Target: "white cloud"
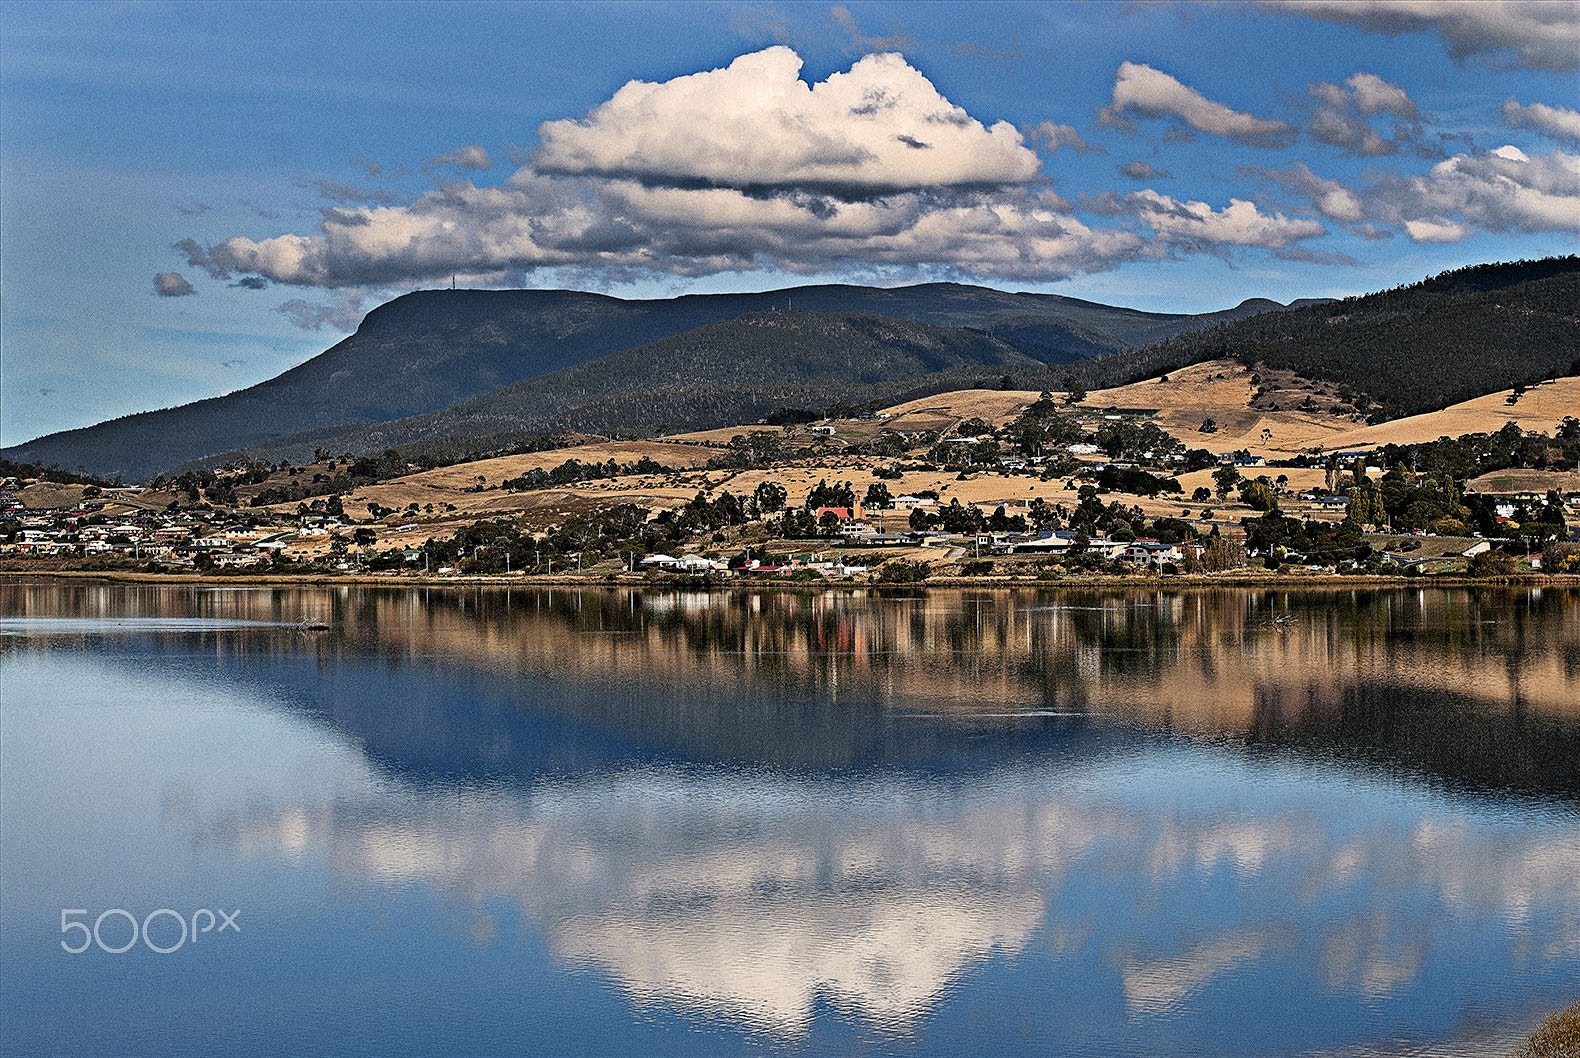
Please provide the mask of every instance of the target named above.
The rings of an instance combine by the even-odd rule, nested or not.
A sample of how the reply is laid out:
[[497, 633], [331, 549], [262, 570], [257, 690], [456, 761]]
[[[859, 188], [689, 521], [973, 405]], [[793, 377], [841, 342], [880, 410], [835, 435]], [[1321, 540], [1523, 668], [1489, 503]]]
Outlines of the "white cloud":
[[1467, 228], [1453, 221], [1439, 218], [1434, 220], [1419, 219], [1406, 221], [1404, 225], [1407, 235], [1414, 241], [1420, 243], [1443, 243], [1460, 241], [1470, 233]]
[[[1265, 211], [1247, 198], [1233, 198], [1222, 208], [1145, 191], [1088, 204], [1095, 213], [1124, 217], [1118, 226], [1087, 224], [1055, 191], [1022, 134], [1007, 123], [983, 123], [952, 104], [899, 55], [871, 55], [814, 86], [799, 81], [800, 59], [788, 48], [769, 48], [717, 69], [657, 84], [631, 82], [581, 120], [547, 122], [530, 161], [498, 186], [450, 180], [406, 204], [355, 203], [323, 210], [316, 231], [257, 238], [238, 236], [204, 247], [189, 239], [178, 244], [190, 264], [226, 279], [251, 276], [289, 285], [358, 290], [448, 280], [454, 273], [475, 284], [524, 283], [530, 273], [597, 274], [620, 281], [661, 274], [688, 276], [767, 269], [799, 274], [838, 272], [881, 278], [951, 277], [1050, 280], [1176, 253], [1216, 253], [1242, 246], [1289, 253], [1294, 243], [1325, 234], [1322, 222]], [[1197, 126], [1244, 139], [1289, 129], [1206, 102], [1206, 108], [1180, 105]], [[281, 309], [306, 327], [352, 320], [358, 308], [297, 301]], [[1079, 150], [1084, 144], [1070, 127], [1048, 122], [1030, 135]], [[1323, 214], [1343, 221], [1357, 213], [1342, 193], [1328, 189]], [[1158, 178], [1164, 172], [1134, 164], [1133, 178]], [[1129, 90], [1116, 93], [1124, 106], [1140, 110]]]
[[[1321, 82], [1307, 85], [1308, 93], [1323, 104], [1313, 116], [1310, 129], [1313, 138], [1358, 156], [1373, 157], [1395, 153], [1400, 142], [1414, 142], [1421, 132], [1420, 115], [1417, 105], [1402, 88], [1368, 72], [1357, 72], [1346, 79], [1343, 85]], [[1369, 119], [1375, 114], [1388, 114], [1410, 124], [1395, 123], [1393, 140], [1389, 139], [1373, 128]]]
[[1124, 115], [1132, 112], [1151, 118], [1173, 117], [1197, 131], [1228, 138], [1254, 146], [1285, 146], [1293, 140], [1294, 128], [1282, 121], [1261, 119], [1210, 99], [1168, 74], [1143, 64], [1125, 62], [1118, 68], [1111, 104], [1100, 111], [1100, 123], [1118, 127], [1129, 127]]
[[1436, 165], [1424, 176], [1382, 179], [1372, 190], [1377, 209], [1392, 212], [1413, 240], [1440, 242], [1464, 237], [1470, 230], [1580, 233], [1580, 156], [1557, 151], [1532, 157], [1510, 145], [1492, 151], [1456, 155]]
[[1388, 113], [1412, 121], [1419, 120], [1420, 115], [1416, 104], [1401, 87], [1391, 84], [1375, 74], [1364, 72], [1357, 72], [1346, 79], [1345, 83], [1357, 107], [1363, 114]]
[[1038, 178], [1041, 164], [1013, 125], [1001, 121], [987, 127], [944, 98], [926, 77], [895, 53], [867, 55], [847, 71], [811, 86], [799, 78], [802, 59], [782, 45], [739, 57], [725, 68], [683, 76], [661, 83], [631, 81], [583, 119], [544, 122], [533, 168], [542, 174], [631, 178], [653, 185], [774, 190], [791, 188], [853, 198], [917, 189], [1022, 184]]
[[1580, 144], [1580, 111], [1538, 103], [1523, 105], [1511, 97], [1502, 105], [1501, 112], [1505, 125], [1512, 128], [1532, 128], [1542, 131], [1554, 140], [1574, 145]]
[[1338, 181], [1321, 177], [1303, 163], [1296, 161], [1280, 170], [1250, 169], [1252, 173], [1277, 182], [1306, 198], [1323, 216], [1344, 224], [1356, 224], [1364, 220], [1365, 214], [1360, 198], [1351, 190]]
[[1278, 213], [1264, 213], [1251, 201], [1231, 197], [1228, 206], [1217, 210], [1203, 201], [1180, 201], [1150, 188], [1121, 196], [1107, 195], [1087, 203], [1094, 211], [1128, 216], [1155, 232], [1165, 244], [1191, 252], [1221, 252], [1221, 248], [1231, 246], [1282, 249], [1295, 242], [1325, 234], [1327, 229], [1319, 222], [1304, 218], [1290, 218]]
[[1580, 68], [1580, 9], [1570, 0], [1356, 0], [1262, 0], [1268, 7], [1283, 12], [1296, 13], [1390, 35], [1415, 31], [1433, 31], [1442, 38], [1450, 55], [1461, 61], [1474, 56], [1497, 61], [1509, 58], [1521, 66], [1567, 71]]

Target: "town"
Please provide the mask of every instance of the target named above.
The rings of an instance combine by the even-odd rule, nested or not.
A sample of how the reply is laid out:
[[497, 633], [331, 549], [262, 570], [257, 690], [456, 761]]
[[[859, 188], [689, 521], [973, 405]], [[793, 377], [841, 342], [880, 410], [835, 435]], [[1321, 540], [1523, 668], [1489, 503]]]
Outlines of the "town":
[[[1109, 402], [1117, 393], [1083, 395], [981, 390], [944, 394], [888, 409], [835, 409], [832, 418], [788, 413], [786, 421], [645, 440], [571, 437], [527, 451], [432, 468], [406, 462], [396, 453], [337, 459], [322, 451], [311, 464], [237, 464], [128, 486], [48, 473], [6, 478], [0, 491], [0, 559], [13, 568], [398, 577], [508, 576], [606, 580], [691, 579], [918, 581], [956, 578], [1048, 581], [1074, 576], [1508, 575], [1580, 572], [1580, 423], [1571, 415], [1553, 423], [1551, 435], [1507, 422], [1497, 430], [1430, 441], [1335, 447], [1310, 429], [1318, 414], [1261, 413], [1235, 433], [1207, 416], [1193, 432], [1178, 425], [1201, 407], [1129, 407]], [[1207, 364], [1177, 377], [1170, 393], [1233, 382], [1234, 368]], [[1235, 421], [1235, 407], [1210, 407], [1224, 423]]]

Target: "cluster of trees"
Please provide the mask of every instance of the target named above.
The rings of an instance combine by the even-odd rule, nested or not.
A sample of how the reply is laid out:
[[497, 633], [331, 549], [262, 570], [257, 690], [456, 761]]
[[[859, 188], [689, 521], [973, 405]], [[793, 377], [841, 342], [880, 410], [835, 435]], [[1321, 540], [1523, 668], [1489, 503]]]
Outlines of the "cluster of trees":
[[645, 456], [635, 462], [622, 464], [611, 458], [603, 463], [593, 462], [585, 463], [574, 457], [550, 469], [534, 468], [519, 476], [505, 480], [501, 486], [507, 491], [527, 491], [591, 480], [607, 479], [621, 476], [672, 473], [674, 469]]
[[1562, 470], [1580, 467], [1580, 418], [1571, 415], [1563, 418], [1552, 436], [1539, 432], [1527, 432], [1511, 421], [1494, 433], [1473, 433], [1412, 445], [1386, 445], [1379, 452], [1388, 466], [1407, 466], [1418, 472], [1441, 472], [1462, 480], [1492, 471], [1515, 468]]
[[767, 431], [751, 431], [731, 438], [723, 455], [710, 458], [706, 464], [709, 469], [747, 469], [773, 463], [784, 456], [784, 444], [781, 434]]
[[112, 481], [83, 472], [81, 468], [76, 473], [65, 470], [54, 464], [46, 466], [35, 462], [19, 462], [7, 459], [0, 459], [0, 477], [32, 478], [64, 484], [77, 484], [99, 486], [117, 486], [121, 484], [121, 478], [117, 475]]
[[1100, 489], [1121, 492], [1150, 497], [1165, 493], [1182, 493], [1182, 487], [1177, 479], [1170, 477], [1162, 477], [1138, 468], [1108, 466], [1099, 472], [1095, 480]]

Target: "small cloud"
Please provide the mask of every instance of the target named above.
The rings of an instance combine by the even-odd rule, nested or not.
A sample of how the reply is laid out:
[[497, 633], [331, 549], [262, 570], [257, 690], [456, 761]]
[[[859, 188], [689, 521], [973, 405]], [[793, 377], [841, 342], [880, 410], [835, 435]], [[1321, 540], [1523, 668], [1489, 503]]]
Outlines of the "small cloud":
[[354, 202], [375, 202], [389, 204], [397, 201], [396, 196], [388, 190], [379, 188], [362, 188], [325, 179], [318, 179], [299, 184], [304, 187], [317, 187], [322, 197], [333, 201]]
[[1144, 64], [1126, 61], [1118, 68], [1110, 105], [1099, 109], [1099, 124], [1129, 132], [1136, 131], [1128, 116], [1135, 113], [1148, 118], [1171, 117], [1199, 132], [1228, 138], [1252, 147], [1286, 147], [1293, 141], [1296, 130], [1286, 122], [1261, 118], [1235, 110], [1207, 97], [1168, 74]]
[[1322, 266], [1359, 267], [1362, 263], [1352, 256], [1343, 252], [1318, 250], [1302, 246], [1292, 246], [1274, 250], [1273, 254], [1276, 258], [1287, 261], [1312, 264]]
[[[1420, 153], [1421, 117], [1417, 105], [1403, 89], [1374, 74], [1362, 71], [1351, 75], [1342, 85], [1326, 82], [1308, 83], [1307, 92], [1321, 104], [1312, 119], [1310, 131], [1313, 138], [1359, 157], [1376, 157], [1396, 153], [1400, 144], [1415, 145]], [[1387, 114], [1399, 119], [1393, 126], [1394, 137], [1390, 140], [1371, 126], [1371, 116]]]
[[177, 203], [175, 207], [178, 213], [183, 216], [194, 216], [209, 212], [211, 208], [208, 204], [197, 201], [188, 201], [190, 202]]
[[327, 326], [335, 330], [354, 331], [364, 315], [361, 308], [365, 295], [360, 291], [350, 291], [337, 302], [323, 303], [311, 303], [303, 299], [292, 299], [278, 306], [277, 311], [286, 316], [301, 329], [317, 331]]
[[1422, 243], [1443, 243], [1460, 241], [1468, 235], [1468, 231], [1463, 225], [1448, 219], [1421, 219], [1407, 220], [1404, 224], [1406, 234], [1414, 241]]
[[830, 17], [848, 39], [847, 50], [856, 50], [869, 53], [878, 52], [903, 52], [915, 50], [916, 41], [899, 29], [885, 37], [870, 36], [864, 33], [848, 8], [842, 5], [836, 5], [830, 11]]
[[1531, 128], [1542, 132], [1557, 141], [1573, 145], [1580, 144], [1580, 111], [1538, 103], [1523, 105], [1511, 97], [1502, 106], [1500, 112], [1506, 126], [1513, 128]]
[[229, 369], [233, 369], [242, 366], [247, 362], [243, 359], [237, 358], [233, 358], [221, 362], [220, 366]]
[[1153, 168], [1149, 163], [1141, 161], [1132, 161], [1116, 167], [1121, 174], [1136, 180], [1149, 180], [1168, 179], [1172, 178], [1172, 173], [1165, 169], [1161, 170]]
[[58, 391], [53, 388], [40, 388], [38, 391], [39, 395], [47, 397], [54, 394]]
[[494, 159], [482, 145], [470, 144], [441, 153], [425, 160], [424, 169], [431, 169], [447, 166], [453, 166], [472, 171], [487, 171], [494, 167]]
[[377, 179], [385, 174], [384, 166], [377, 161], [360, 156], [352, 156], [350, 160], [355, 164], [361, 165], [369, 178]]
[[153, 281], [154, 293], [162, 297], [178, 297], [196, 294], [194, 287], [179, 273], [169, 272], [162, 272], [155, 275]]
[[958, 42], [951, 45], [949, 49], [953, 54], [966, 57], [975, 57], [1003, 61], [1017, 61], [1025, 57], [1019, 36], [1011, 35], [1011, 49], [1007, 51], [967, 41]]
[[262, 277], [256, 276], [244, 276], [235, 282], [228, 285], [232, 288], [239, 288], [253, 290], [262, 290], [268, 287], [268, 281]]
[[1027, 137], [1047, 151], [1051, 153], [1067, 147], [1078, 153], [1088, 153], [1107, 154], [1106, 149], [1098, 144], [1093, 144], [1086, 142], [1072, 125], [1045, 121], [1025, 130]]

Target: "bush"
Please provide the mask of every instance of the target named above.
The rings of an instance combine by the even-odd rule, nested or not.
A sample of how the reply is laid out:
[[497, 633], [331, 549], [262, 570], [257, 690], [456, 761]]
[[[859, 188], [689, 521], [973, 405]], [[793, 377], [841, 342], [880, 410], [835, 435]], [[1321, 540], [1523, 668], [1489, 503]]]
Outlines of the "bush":
[[1468, 565], [1468, 574], [1475, 577], [1507, 577], [1516, 573], [1519, 568], [1514, 557], [1503, 551], [1490, 550], [1473, 556]]
[[1545, 573], [1580, 573], [1580, 544], [1555, 542], [1548, 545], [1542, 552], [1542, 568]]
[[931, 563], [901, 559], [893, 559], [881, 568], [877, 580], [881, 583], [918, 583], [926, 580], [932, 573]]

